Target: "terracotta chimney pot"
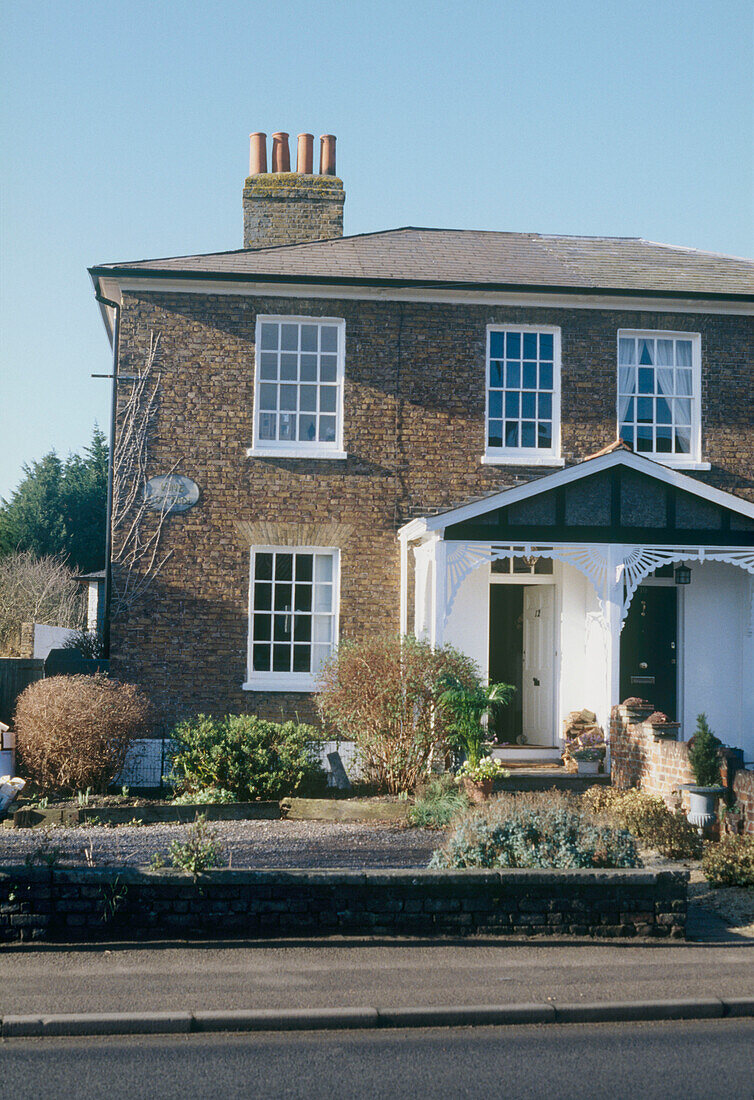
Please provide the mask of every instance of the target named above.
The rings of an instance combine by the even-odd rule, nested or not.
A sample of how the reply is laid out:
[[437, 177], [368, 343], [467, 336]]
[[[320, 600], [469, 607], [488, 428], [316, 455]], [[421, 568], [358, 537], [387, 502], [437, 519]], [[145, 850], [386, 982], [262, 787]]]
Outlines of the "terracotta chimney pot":
[[320, 174], [336, 176], [336, 163], [335, 148], [336, 138], [334, 135], [326, 134], [320, 137], [321, 146], [320, 153]]
[[266, 134], [261, 132], [255, 132], [250, 135], [250, 168], [249, 175], [255, 175], [267, 172], [267, 157]]
[[286, 172], [290, 172], [290, 161], [289, 138], [288, 133], [282, 132], [277, 132], [272, 135], [273, 146], [272, 149], [272, 173]]
[[298, 135], [297, 158], [297, 172], [300, 174], [313, 174], [313, 134], [302, 133]]

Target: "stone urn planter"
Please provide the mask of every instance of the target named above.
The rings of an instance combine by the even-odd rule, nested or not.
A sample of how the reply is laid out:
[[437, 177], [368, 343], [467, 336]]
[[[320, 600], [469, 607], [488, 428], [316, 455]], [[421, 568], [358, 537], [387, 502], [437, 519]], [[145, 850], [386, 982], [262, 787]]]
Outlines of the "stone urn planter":
[[724, 792], [723, 788], [718, 786], [703, 787], [691, 784], [687, 784], [682, 787], [688, 792], [690, 805], [687, 814], [688, 821], [698, 829], [701, 834], [705, 828], [717, 820], [716, 807], [717, 802]]
[[599, 773], [600, 761], [596, 760], [577, 760], [578, 775], [595, 775]]
[[487, 800], [492, 796], [494, 781], [492, 778], [476, 780], [464, 775], [462, 778], [462, 786], [465, 793], [471, 802], [475, 804], [479, 804]]

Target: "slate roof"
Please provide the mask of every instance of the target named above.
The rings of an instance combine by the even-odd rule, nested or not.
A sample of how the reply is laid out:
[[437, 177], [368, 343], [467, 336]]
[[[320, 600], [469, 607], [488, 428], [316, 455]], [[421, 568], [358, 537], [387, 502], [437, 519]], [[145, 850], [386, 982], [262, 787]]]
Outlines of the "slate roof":
[[628, 294], [652, 292], [661, 295], [743, 297], [754, 300], [754, 261], [632, 238], [582, 237], [524, 233], [408, 228], [301, 244], [103, 265], [90, 269], [93, 277], [122, 276], [196, 278], [240, 281], [327, 282], [344, 284], [425, 286], [448, 289], [491, 288], [531, 288], [585, 292], [597, 290]]

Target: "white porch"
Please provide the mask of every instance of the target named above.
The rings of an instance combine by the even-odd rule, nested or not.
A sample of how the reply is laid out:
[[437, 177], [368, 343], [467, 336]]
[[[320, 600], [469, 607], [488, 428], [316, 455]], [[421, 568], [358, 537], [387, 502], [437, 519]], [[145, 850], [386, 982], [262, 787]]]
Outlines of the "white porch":
[[[702, 710], [724, 743], [742, 748], [748, 761], [754, 754], [754, 506], [620, 450], [472, 504], [406, 525], [401, 534], [403, 556], [402, 629], [430, 639], [434, 645], [451, 644], [474, 659], [487, 679], [504, 679], [499, 670], [513, 669], [518, 648], [521, 655], [517, 670], [521, 729], [527, 744], [558, 747], [565, 716], [572, 710], [592, 709], [607, 731], [611, 707], [629, 695], [644, 697], [681, 723], [681, 738], [688, 739]], [[569, 496], [548, 533], [542, 500], [583, 480], [578, 492], [590, 498], [590, 522], [601, 514], [598, 490], [614, 469], [629, 470], [624, 487], [635, 471], [667, 494], [672, 491], [672, 518], [683, 517], [692, 497], [700, 501], [689, 533], [702, 534], [701, 521], [710, 526], [709, 541], [670, 543], [662, 535], [679, 536], [657, 520], [646, 541], [608, 541], [630, 528], [625, 522], [605, 524], [604, 541], [542, 538], [545, 533], [580, 535], [585, 524], [566, 524]], [[526, 502], [527, 541], [496, 537], [515, 528], [516, 506]], [[690, 584], [677, 584], [678, 565], [691, 569]], [[653, 657], [642, 659], [638, 646], [660, 647]], [[413, 592], [409, 593], [409, 551], [414, 555]], [[649, 616], [650, 630], [642, 635], [640, 616]], [[616, 493], [614, 481], [606, 483], [615, 510]], [[490, 539], [457, 536], [482, 534], [486, 525]], [[649, 493], [647, 508], [650, 518], [654, 504]]]

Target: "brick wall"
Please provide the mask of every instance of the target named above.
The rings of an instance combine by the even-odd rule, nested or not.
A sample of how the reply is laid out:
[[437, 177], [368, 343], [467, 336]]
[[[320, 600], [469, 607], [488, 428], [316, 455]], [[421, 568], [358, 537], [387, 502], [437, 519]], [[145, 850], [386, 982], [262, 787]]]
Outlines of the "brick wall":
[[611, 937], [685, 937], [687, 872], [626, 870], [380, 871], [217, 871], [204, 873], [195, 881], [180, 872], [135, 870], [128, 868], [59, 870], [19, 867], [0, 870], [0, 940], [43, 939], [70, 941], [120, 937], [139, 940], [172, 935], [242, 937], [360, 935], [432, 936], [505, 935], [557, 935]]
[[733, 793], [735, 801], [741, 806], [743, 813], [743, 819], [741, 831], [746, 834], [754, 835], [754, 770], [738, 770], [733, 779]]
[[610, 727], [611, 776], [613, 785], [622, 789], [638, 786], [650, 793], [660, 795], [671, 806], [678, 802], [677, 788], [681, 784], [695, 782], [688, 756], [688, 743], [676, 741], [677, 726], [674, 722], [666, 725], [648, 723], [653, 707], [633, 708], [621, 705], [613, 708]]
[[[142, 366], [150, 332], [159, 333], [159, 419], [151, 444], [148, 477], [174, 468], [197, 481], [202, 495], [197, 507], [167, 520], [163, 546], [173, 556], [137, 606], [112, 624], [112, 672], [140, 682], [164, 713], [166, 726], [177, 716], [198, 711], [250, 710], [270, 717], [315, 718], [309, 696], [244, 693], [249, 575], [247, 526], [263, 522], [283, 530], [300, 523], [344, 524], [349, 533], [341, 541], [340, 637], [399, 628], [399, 559], [396, 529], [411, 517], [505, 487], [542, 470], [481, 465], [485, 431], [485, 332], [487, 323], [540, 323], [561, 325], [563, 340], [562, 419], [563, 453], [568, 462], [580, 461], [615, 438], [616, 332], [619, 327], [701, 331], [704, 368], [704, 451], [714, 467], [703, 479], [753, 500], [754, 434], [744, 420], [754, 402], [754, 377], [745, 365], [754, 360], [754, 339], [748, 319], [707, 315], [368, 301], [126, 292], [121, 321], [121, 371], [132, 374]], [[346, 461], [246, 457], [252, 439], [254, 335], [257, 313], [344, 317], [346, 324], [345, 434]]]
[[307, 175], [288, 173], [264, 173], [246, 178], [243, 194], [244, 249], [295, 244], [343, 236], [343, 212], [345, 197], [342, 180], [333, 176]]

